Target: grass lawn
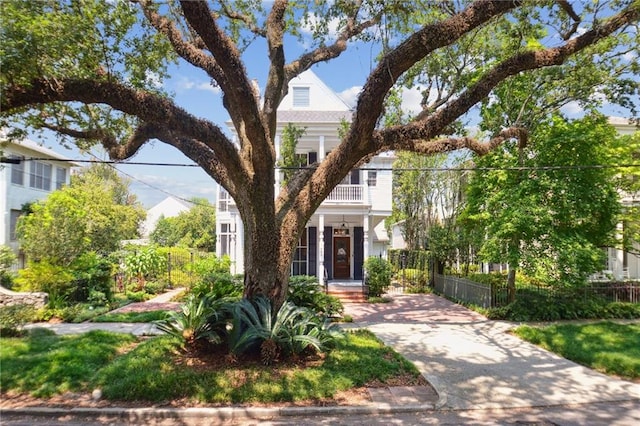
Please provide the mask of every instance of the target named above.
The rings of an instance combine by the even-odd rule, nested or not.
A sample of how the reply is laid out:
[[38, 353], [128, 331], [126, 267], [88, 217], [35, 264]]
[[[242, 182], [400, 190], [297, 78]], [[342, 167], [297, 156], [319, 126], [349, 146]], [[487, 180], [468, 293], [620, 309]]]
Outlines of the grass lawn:
[[558, 354], [575, 362], [608, 374], [613, 374], [629, 379], [635, 380], [640, 378], [640, 324], [620, 324], [609, 322], [601, 322], [592, 324], [572, 324], [554, 325], [538, 328], [539, 327], [521, 326], [514, 330], [515, 334], [528, 341]]
[[22, 338], [3, 338], [0, 345], [0, 380], [2, 393], [27, 393], [42, 397], [66, 391], [90, 393], [94, 388], [101, 388], [104, 398], [115, 401], [132, 401], [160, 403], [180, 400], [182, 405], [191, 403], [228, 404], [308, 401], [330, 398], [338, 392], [370, 384], [424, 384], [424, 380], [414, 366], [390, 348], [385, 346], [370, 332], [364, 331], [348, 333], [346, 338], [339, 340], [337, 347], [324, 358], [317, 357], [265, 367], [261, 363], [241, 360], [235, 364], [223, 355], [211, 354], [209, 359], [193, 358], [181, 351], [178, 342], [167, 336], [155, 337], [134, 343], [134, 338], [127, 335], [102, 332], [93, 332], [77, 336], [54, 336], [41, 331]]
[[168, 312], [164, 310], [160, 310], [156, 311], [138, 312], [114, 313], [107, 313], [96, 317], [91, 320], [93, 322], [114, 322], [137, 323], [145, 323], [165, 319], [167, 318]]

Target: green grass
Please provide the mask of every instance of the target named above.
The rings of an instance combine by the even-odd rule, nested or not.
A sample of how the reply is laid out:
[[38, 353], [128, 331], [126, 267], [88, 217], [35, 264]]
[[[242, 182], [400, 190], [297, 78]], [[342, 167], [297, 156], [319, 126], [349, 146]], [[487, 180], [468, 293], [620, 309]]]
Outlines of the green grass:
[[30, 394], [37, 397], [47, 397], [61, 392], [86, 390], [96, 371], [110, 364], [116, 357], [119, 349], [135, 341], [134, 336], [100, 331], [92, 331], [86, 334], [69, 336], [58, 336], [44, 330], [35, 330], [24, 338], [2, 338], [0, 344], [0, 388], [1, 392], [13, 391]]
[[527, 326], [522, 326], [515, 329], [515, 334], [523, 339], [556, 353], [575, 362], [608, 374], [612, 374], [631, 379], [640, 379], [640, 324], [629, 324], [625, 325], [609, 322], [590, 324], [573, 324], [555, 325], [539, 328]]
[[[369, 331], [356, 331], [338, 341], [337, 347], [321, 362], [304, 367], [291, 363], [266, 367], [258, 364], [242, 366], [221, 362], [220, 368], [191, 367], [176, 361], [181, 343], [166, 336], [147, 339], [128, 352], [116, 357], [117, 349], [132, 340], [129, 336], [106, 333], [85, 335], [68, 338], [39, 334], [23, 338], [2, 339], [2, 392], [13, 391], [44, 396], [67, 390], [88, 392], [97, 387], [102, 389], [104, 397], [110, 400], [160, 402], [178, 399], [218, 404], [314, 400], [331, 397], [339, 391], [361, 386], [371, 382], [384, 382], [399, 375], [417, 380], [419, 373], [414, 366], [390, 348], [385, 346]], [[50, 365], [59, 365], [59, 371], [54, 375], [50, 370]], [[62, 367], [68, 357], [76, 359], [67, 367]], [[61, 355], [51, 355], [52, 348]], [[101, 358], [92, 358], [101, 353]]]
[[138, 323], [146, 323], [158, 320], [166, 319], [168, 314], [166, 310], [158, 310], [156, 311], [138, 312], [116, 313], [107, 313], [92, 319], [92, 322], [115, 322]]

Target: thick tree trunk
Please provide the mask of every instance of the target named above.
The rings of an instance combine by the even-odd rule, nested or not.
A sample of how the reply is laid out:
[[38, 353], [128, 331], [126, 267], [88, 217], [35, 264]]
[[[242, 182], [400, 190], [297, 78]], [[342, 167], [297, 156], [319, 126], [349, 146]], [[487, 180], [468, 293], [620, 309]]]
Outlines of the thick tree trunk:
[[510, 266], [507, 278], [507, 291], [508, 303], [513, 303], [516, 299], [516, 286], [515, 282], [516, 276], [516, 267]]

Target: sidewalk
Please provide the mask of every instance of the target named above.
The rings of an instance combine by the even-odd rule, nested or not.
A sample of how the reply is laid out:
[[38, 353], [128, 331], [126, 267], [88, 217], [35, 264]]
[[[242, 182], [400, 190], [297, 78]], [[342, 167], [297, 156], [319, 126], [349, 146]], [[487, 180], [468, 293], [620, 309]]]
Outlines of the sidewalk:
[[[346, 416], [380, 414], [425, 413], [434, 409], [444, 412], [448, 411], [497, 409], [510, 410], [527, 407], [551, 407], [613, 403], [630, 404], [630, 414], [640, 411], [640, 385], [601, 374], [571, 362], [506, 333], [515, 324], [487, 320], [484, 316], [434, 295], [397, 295], [390, 304], [346, 304], [345, 313], [353, 317], [354, 323], [344, 325], [353, 328], [366, 327], [412, 362], [437, 391], [437, 395], [429, 394], [418, 388], [390, 389], [372, 392], [373, 402], [365, 406], [305, 407], [228, 407], [224, 408], [159, 410], [151, 408], [120, 409], [119, 416], [143, 415], [147, 418], [174, 416], [184, 420], [188, 417], [217, 420], [272, 418], [296, 416]], [[71, 333], [99, 329], [130, 332], [134, 334], [153, 334], [158, 331], [148, 324], [128, 324], [89, 323], [85, 324], [51, 324], [46, 326], [58, 333]], [[60, 414], [71, 414], [68, 409]]]

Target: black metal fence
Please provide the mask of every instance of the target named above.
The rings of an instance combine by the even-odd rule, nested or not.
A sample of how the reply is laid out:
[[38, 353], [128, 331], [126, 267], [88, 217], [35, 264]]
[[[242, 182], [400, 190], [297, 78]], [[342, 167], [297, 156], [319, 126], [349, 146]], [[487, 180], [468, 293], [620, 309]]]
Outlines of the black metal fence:
[[[581, 298], [585, 300], [596, 298], [611, 302], [640, 303], [640, 282], [590, 282], [581, 287], [563, 288], [541, 285], [517, 283], [516, 288], [516, 298], [533, 293], [539, 295], [553, 297], [564, 297], [574, 299]], [[479, 283], [463, 277], [434, 274], [434, 289], [439, 293], [451, 298], [486, 308], [504, 306], [508, 303], [508, 294], [505, 276], [504, 283], [497, 284]]]

